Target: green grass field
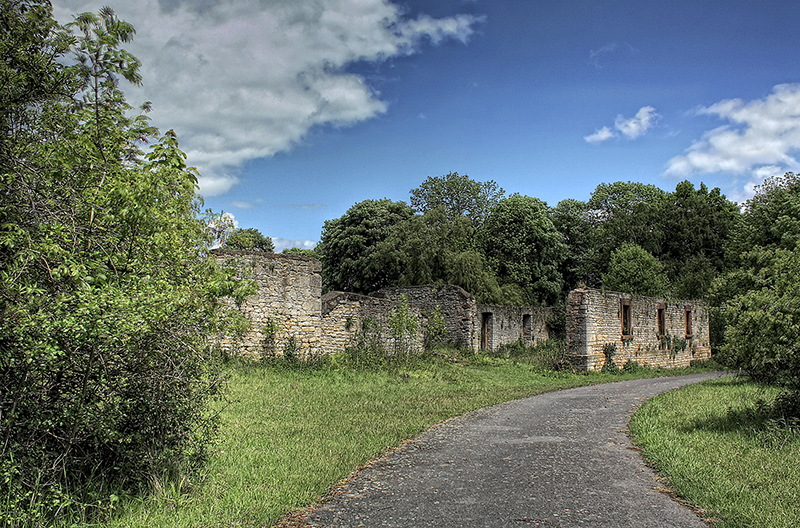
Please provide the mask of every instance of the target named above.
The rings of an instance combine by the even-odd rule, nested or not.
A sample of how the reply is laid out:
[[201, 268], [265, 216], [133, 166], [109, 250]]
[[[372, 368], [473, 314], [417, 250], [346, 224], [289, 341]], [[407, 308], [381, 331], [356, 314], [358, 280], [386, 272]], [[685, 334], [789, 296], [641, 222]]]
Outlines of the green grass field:
[[668, 485], [680, 496], [703, 510], [704, 516], [715, 519], [714, 528], [751, 527], [789, 528], [800, 526], [800, 420], [784, 419], [769, 409], [779, 391], [737, 378], [721, 378], [661, 395], [645, 404], [634, 416], [630, 425], [631, 432], [648, 462], [665, 477]]
[[129, 527], [179, 527], [218, 526], [269, 527], [291, 512], [318, 502], [333, 486], [363, 464], [441, 421], [481, 407], [551, 390], [658, 374], [653, 372], [578, 375], [543, 371], [538, 367], [520, 361], [483, 357], [476, 361], [428, 360], [399, 370], [361, 371], [328, 368], [290, 369], [255, 364], [233, 367], [228, 404], [221, 408], [222, 423], [220, 441], [202, 482], [194, 487], [173, 485], [159, 490], [149, 499], [121, 499], [111, 519], [111, 525]]

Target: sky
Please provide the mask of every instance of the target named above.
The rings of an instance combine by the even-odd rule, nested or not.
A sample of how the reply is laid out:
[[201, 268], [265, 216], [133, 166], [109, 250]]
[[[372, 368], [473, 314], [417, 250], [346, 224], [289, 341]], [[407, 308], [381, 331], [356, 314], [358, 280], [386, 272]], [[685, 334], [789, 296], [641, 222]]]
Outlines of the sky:
[[277, 252], [287, 247], [314, 247], [325, 221], [342, 216], [353, 204], [368, 199], [409, 200], [409, 193], [427, 178], [458, 172], [478, 181], [495, 180], [506, 192], [538, 197], [553, 206], [565, 198], [588, 200], [598, 184], [619, 181], [643, 182], [670, 191], [683, 180], [718, 188], [730, 199], [742, 203], [766, 177], [800, 169], [800, 2], [779, 0], [559, 0], [53, 0], [55, 17], [64, 24], [75, 14], [108, 6], [137, 29], [135, 39], [124, 46], [142, 61], [142, 86], [121, 85], [132, 105], [152, 101], [151, 121], [163, 132], [174, 129], [190, 163], [201, 172], [199, 192], [207, 208], [232, 214], [240, 228], [254, 227], [274, 240]]

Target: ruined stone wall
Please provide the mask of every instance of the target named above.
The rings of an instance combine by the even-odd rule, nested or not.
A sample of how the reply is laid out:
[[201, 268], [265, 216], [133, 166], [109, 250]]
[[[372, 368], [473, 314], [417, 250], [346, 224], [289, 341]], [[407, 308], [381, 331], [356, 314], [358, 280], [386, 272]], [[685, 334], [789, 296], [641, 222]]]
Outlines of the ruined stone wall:
[[552, 308], [515, 307], [507, 306], [478, 305], [474, 325], [478, 329], [479, 337], [477, 349], [495, 350], [500, 346], [516, 342], [521, 338], [526, 346], [531, 346], [547, 340], [549, 336], [547, 320]]
[[614, 361], [620, 368], [630, 360], [644, 366], [672, 368], [687, 367], [692, 360], [710, 359], [709, 324], [707, 307], [700, 301], [669, 300], [590, 289], [579, 289], [570, 292], [567, 305], [567, 347], [576, 367], [586, 370], [600, 370], [605, 362], [604, 346], [611, 343], [616, 346]]
[[221, 265], [235, 264], [239, 277], [253, 279], [256, 283], [259, 291], [248, 297], [241, 307], [241, 311], [249, 321], [250, 327], [241, 340], [237, 341], [227, 336], [220, 337], [220, 346], [229, 353], [256, 358], [272, 354], [282, 355], [293, 342], [297, 356], [304, 357], [319, 352], [321, 337], [321, 263], [309, 257], [245, 251], [213, 250], [215, 257]]
[[457, 346], [461, 346], [476, 350], [478, 345], [478, 329], [475, 325], [477, 309], [477, 305], [473, 297], [460, 287], [452, 285], [441, 286], [418, 286], [385, 288], [374, 294], [373, 297], [389, 299], [397, 303], [402, 295], [407, 295], [409, 305], [418, 309], [422, 317], [423, 331], [427, 326], [427, 319], [438, 306], [444, 318], [446, 326], [446, 331], [443, 342]]
[[[343, 292], [328, 292], [322, 299], [322, 352], [330, 354], [342, 352], [346, 347], [355, 345], [360, 337], [376, 340], [384, 350], [390, 353], [394, 352], [397, 346], [389, 325], [389, 317], [392, 311], [398, 308], [399, 299], [375, 297]], [[423, 329], [426, 322], [419, 309], [409, 303], [409, 316], [416, 320], [419, 329]], [[406, 344], [410, 351], [420, 351], [423, 347], [423, 336], [421, 331]]]

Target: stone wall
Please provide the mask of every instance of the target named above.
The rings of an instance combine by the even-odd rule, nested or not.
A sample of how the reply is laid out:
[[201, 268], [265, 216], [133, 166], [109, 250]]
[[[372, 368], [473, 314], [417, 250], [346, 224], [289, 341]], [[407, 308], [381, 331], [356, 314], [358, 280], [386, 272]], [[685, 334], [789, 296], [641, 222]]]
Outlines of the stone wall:
[[409, 304], [420, 311], [423, 333], [427, 326], [427, 319], [438, 307], [445, 321], [446, 331], [441, 341], [456, 346], [460, 346], [476, 350], [478, 336], [475, 324], [477, 310], [475, 301], [471, 295], [460, 287], [451, 285], [441, 286], [419, 286], [384, 288], [372, 296], [398, 302], [403, 295], [407, 296]]
[[[392, 311], [398, 308], [399, 299], [381, 298], [344, 292], [329, 292], [322, 297], [322, 329], [321, 352], [329, 354], [342, 352], [346, 347], [355, 345], [360, 337], [365, 336], [376, 340], [389, 353], [395, 352], [397, 344], [389, 327], [389, 317]], [[409, 305], [408, 310], [411, 317], [417, 321], [418, 328], [424, 328], [425, 320], [417, 306]], [[420, 351], [423, 346], [423, 336], [421, 332], [406, 344], [412, 351]]]
[[478, 330], [478, 342], [472, 349], [494, 350], [503, 345], [513, 343], [521, 338], [527, 347], [547, 340], [549, 336], [547, 320], [552, 308], [515, 307], [505, 306], [477, 305], [474, 325]]
[[230, 353], [256, 358], [273, 354], [281, 355], [293, 342], [297, 356], [303, 357], [319, 352], [321, 337], [321, 265], [319, 261], [310, 257], [244, 251], [214, 250], [213, 254], [221, 265], [234, 264], [239, 277], [251, 279], [257, 283], [258, 291], [247, 298], [240, 309], [250, 323], [250, 327], [241, 340], [234, 340], [224, 335], [220, 341], [222, 348]]
[[692, 360], [710, 359], [709, 324], [706, 305], [700, 301], [684, 301], [662, 299], [591, 289], [578, 289], [570, 292], [567, 304], [567, 347], [576, 367], [585, 370], [600, 370], [605, 362], [604, 346], [615, 345], [614, 362], [621, 368], [630, 360], [644, 366], [672, 368], [687, 367]]

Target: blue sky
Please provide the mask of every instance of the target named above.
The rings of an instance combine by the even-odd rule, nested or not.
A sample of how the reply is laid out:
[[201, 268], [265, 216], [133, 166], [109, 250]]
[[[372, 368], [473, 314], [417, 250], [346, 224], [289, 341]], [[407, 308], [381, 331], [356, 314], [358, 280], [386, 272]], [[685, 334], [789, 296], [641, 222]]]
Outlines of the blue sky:
[[153, 123], [163, 131], [174, 128], [191, 163], [202, 171], [201, 190], [207, 207], [232, 213], [241, 227], [255, 227], [275, 240], [279, 250], [289, 245], [310, 247], [318, 240], [324, 220], [340, 217], [352, 204], [367, 199], [408, 200], [409, 192], [428, 177], [455, 171], [479, 181], [495, 180], [507, 191], [538, 197], [553, 206], [566, 197], [584, 200], [602, 182], [638, 181], [673, 190], [682, 179], [719, 188], [730, 198], [743, 202], [764, 177], [798, 169], [795, 158], [800, 147], [800, 7], [795, 1], [621, 1], [451, 0], [390, 2], [386, 0], [102, 0], [55, 0], [55, 14], [63, 23], [74, 13], [109, 5], [138, 29], [135, 41], [127, 47], [143, 61], [144, 86], [124, 88], [131, 102], [153, 101]]

